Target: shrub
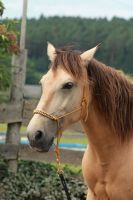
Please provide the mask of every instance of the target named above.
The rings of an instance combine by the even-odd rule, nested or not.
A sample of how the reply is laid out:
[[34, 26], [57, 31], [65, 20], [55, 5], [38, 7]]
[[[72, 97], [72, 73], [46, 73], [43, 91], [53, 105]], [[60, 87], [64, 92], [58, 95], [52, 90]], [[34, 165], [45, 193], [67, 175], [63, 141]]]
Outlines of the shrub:
[[[4, 162], [0, 162], [0, 167], [3, 166], [5, 171], [3, 176], [0, 177], [0, 190], [1, 200], [66, 200], [66, 197], [60, 181], [58, 176], [56, 172], [56, 167], [53, 165], [30, 161], [20, 161], [18, 167], [18, 171], [16, 175], [14, 175], [10, 172], [7, 173], [6, 166], [6, 164], [1, 164]], [[71, 171], [68, 166], [65, 166], [64, 169], [65, 175], [70, 192], [73, 200], [85, 200], [86, 194], [86, 187], [85, 187], [81, 177], [81, 173]]]
[[[17, 40], [18, 34], [15, 29], [16, 29], [16, 23], [18, 23], [14, 20], [4, 20], [0, 19], [0, 90], [4, 90], [8, 88], [10, 84], [10, 71], [7, 67], [6, 65], [9, 55], [16, 54], [20, 52], [19, 47], [17, 43]], [[4, 12], [4, 8], [5, 9], [3, 4], [1, 0], [0, 1], [0, 16], [1, 18]]]
[[[0, 53], [3, 54], [12, 53], [16, 53], [14, 54], [18, 53], [19, 49], [19, 48], [17, 44], [17, 34], [14, 30], [14, 26], [16, 23], [16, 21], [14, 20], [7, 20], [1, 21], [0, 19]], [[1, 0], [0, 1], [0, 16], [2, 16], [4, 12], [4, 8], [5, 9], [3, 4]]]

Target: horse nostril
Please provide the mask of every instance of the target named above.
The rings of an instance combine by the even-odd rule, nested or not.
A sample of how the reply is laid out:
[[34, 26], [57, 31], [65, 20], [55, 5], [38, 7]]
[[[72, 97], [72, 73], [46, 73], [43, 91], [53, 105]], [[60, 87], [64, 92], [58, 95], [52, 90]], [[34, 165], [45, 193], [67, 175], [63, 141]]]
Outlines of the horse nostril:
[[41, 131], [37, 131], [35, 137], [36, 142], [37, 141], [41, 140], [43, 136], [43, 132]]

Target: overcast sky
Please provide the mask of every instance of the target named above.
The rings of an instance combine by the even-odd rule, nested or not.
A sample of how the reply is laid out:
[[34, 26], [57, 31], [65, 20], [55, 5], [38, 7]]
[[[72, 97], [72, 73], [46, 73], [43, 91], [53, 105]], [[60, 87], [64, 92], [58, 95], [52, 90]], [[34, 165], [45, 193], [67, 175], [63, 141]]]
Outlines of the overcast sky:
[[[34, 17], [38, 18], [42, 13], [45, 16], [52, 16], [56, 15], [63, 16], [72, 16], [91, 17], [91, 18], [98, 17], [108, 17], [109, 19], [114, 16], [122, 17], [127, 19], [131, 17], [133, 17], [133, 0], [29, 0], [28, 3], [28, 16], [29, 18]], [[15, 18], [19, 18], [21, 17], [22, 9], [22, 4], [23, 0], [3, 0], [4, 4], [6, 8], [5, 12], [4, 17]]]

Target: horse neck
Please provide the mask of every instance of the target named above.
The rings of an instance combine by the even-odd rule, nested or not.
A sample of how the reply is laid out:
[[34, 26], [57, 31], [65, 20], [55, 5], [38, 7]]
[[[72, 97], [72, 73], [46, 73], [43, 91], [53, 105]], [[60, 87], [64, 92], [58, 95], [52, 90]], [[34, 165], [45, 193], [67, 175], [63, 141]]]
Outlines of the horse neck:
[[95, 157], [95, 158], [99, 160], [103, 163], [108, 162], [111, 156], [117, 153], [118, 153], [119, 149], [118, 147], [120, 144], [118, 136], [114, 133], [113, 132], [110, 127], [107, 123], [104, 117], [101, 113], [99, 113], [92, 105], [91, 109], [89, 109], [88, 117], [86, 121], [81, 121], [81, 123], [86, 134], [88, 139], [89, 149], [90, 151], [90, 148], [92, 153]]

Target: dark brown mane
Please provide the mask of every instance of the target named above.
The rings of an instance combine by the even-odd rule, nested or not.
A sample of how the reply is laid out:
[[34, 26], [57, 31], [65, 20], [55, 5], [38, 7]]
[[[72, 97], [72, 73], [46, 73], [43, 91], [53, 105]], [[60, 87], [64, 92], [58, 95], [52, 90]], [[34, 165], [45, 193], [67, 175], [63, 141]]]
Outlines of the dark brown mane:
[[[97, 60], [93, 59], [88, 65], [87, 69], [89, 82], [92, 88], [92, 94], [97, 106], [97, 109], [102, 113], [103, 113], [106, 119], [111, 125], [113, 129], [119, 135], [122, 140], [125, 140], [130, 137], [131, 134], [133, 134], [132, 130], [133, 128], [133, 82], [126, 77], [123, 73], [105, 65]], [[56, 70], [58, 66], [60, 66], [69, 73], [75, 78], [79, 80], [84, 80], [84, 74], [83, 67], [81, 67], [82, 63], [79, 51], [78, 53], [70, 50], [61, 49], [56, 51], [57, 55], [52, 67], [53, 70]]]
[[126, 77], [123, 73], [110, 67], [109, 67], [102, 63], [94, 59], [89, 63], [88, 68], [88, 73], [89, 79], [93, 84], [93, 96], [97, 102], [97, 106], [100, 111], [100, 112], [104, 113], [106, 118], [108, 121], [112, 126], [112, 127], [122, 140], [128, 139], [129, 138], [133, 128], [133, 82]]

